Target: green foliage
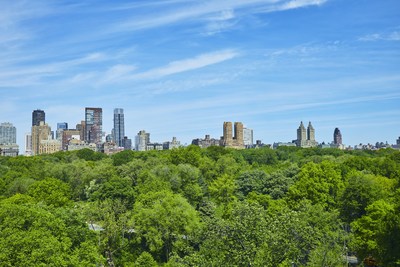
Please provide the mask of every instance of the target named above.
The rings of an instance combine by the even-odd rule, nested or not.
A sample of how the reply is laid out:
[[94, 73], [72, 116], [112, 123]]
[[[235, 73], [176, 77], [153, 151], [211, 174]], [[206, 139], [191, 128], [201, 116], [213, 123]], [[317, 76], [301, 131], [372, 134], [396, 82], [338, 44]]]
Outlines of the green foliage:
[[64, 206], [70, 203], [70, 197], [71, 193], [69, 185], [61, 181], [54, 178], [48, 178], [37, 182], [31, 185], [27, 193], [38, 201], [42, 201], [46, 204], [58, 207]]
[[[77, 218], [75, 213], [69, 213], [68, 216], [60, 216], [63, 211], [49, 209], [45, 206], [33, 203], [32, 199], [16, 195], [11, 199], [0, 202], [0, 261], [3, 266], [95, 266], [97, 258], [96, 245], [94, 237], [86, 226]], [[73, 219], [78, 219], [77, 223], [72, 223]]]
[[133, 227], [137, 233], [139, 239], [143, 240], [145, 245], [150, 251], [160, 253], [160, 260], [167, 262], [170, 254], [177, 250], [176, 244], [183, 240], [188, 240], [190, 236], [200, 225], [199, 216], [192, 206], [180, 195], [174, 194], [169, 191], [162, 191], [158, 192], [150, 192], [138, 199], [134, 206], [132, 219]]
[[143, 252], [137, 259], [135, 262], [134, 267], [154, 267], [158, 266], [156, 261], [153, 258], [151, 254], [147, 252]]
[[[396, 266], [400, 264], [399, 252], [400, 228], [400, 152], [389, 149], [376, 151], [345, 151], [334, 149], [283, 147], [273, 150], [268, 148], [241, 150], [229, 149], [217, 146], [204, 149], [194, 146], [167, 151], [126, 151], [109, 156], [89, 150], [85, 150], [30, 157], [0, 157], [0, 266], [177, 266], [320, 266], [345, 266], [343, 254], [354, 251], [361, 262], [367, 254], [379, 260], [380, 266]], [[89, 230], [88, 224], [96, 226], [95, 230]]]

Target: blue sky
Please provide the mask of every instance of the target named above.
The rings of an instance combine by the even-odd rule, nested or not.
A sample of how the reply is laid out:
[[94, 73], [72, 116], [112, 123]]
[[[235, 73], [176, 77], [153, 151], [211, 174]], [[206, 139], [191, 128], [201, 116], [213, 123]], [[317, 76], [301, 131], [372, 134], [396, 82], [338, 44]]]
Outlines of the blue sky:
[[296, 130], [301, 121], [314, 123], [317, 141], [332, 142], [334, 128], [339, 126], [345, 144], [372, 143], [379, 141], [394, 143], [400, 134], [400, 0], [230, 0], [194, 1], [190, 0], [138, 1], [101, 1], [97, 0], [65, 1], [39, 1], [0, 0], [0, 122], [11, 122], [17, 127], [18, 141], [22, 152], [24, 146], [23, 135], [30, 130], [32, 109], [45, 109], [47, 121], [54, 130], [57, 122], [68, 122], [71, 129], [84, 118], [84, 107], [103, 107], [103, 131], [111, 133], [113, 108], [124, 108], [126, 135], [133, 139], [139, 130], [143, 129], [151, 133], [151, 141], [165, 142], [175, 136], [184, 144], [207, 133], [216, 139], [222, 135], [223, 121], [241, 121], [254, 131], [254, 138], [267, 143], [291, 141], [296, 138]]

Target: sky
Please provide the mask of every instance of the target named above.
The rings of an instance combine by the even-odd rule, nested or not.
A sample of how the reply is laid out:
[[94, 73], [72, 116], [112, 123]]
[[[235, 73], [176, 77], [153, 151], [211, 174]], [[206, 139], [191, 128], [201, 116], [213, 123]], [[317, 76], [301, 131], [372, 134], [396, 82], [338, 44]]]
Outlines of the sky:
[[55, 130], [58, 122], [67, 122], [71, 129], [84, 118], [85, 107], [101, 107], [103, 111], [103, 131], [110, 133], [113, 126], [113, 108], [123, 108], [125, 115], [125, 135], [132, 139], [141, 130], [149, 131], [151, 142], [165, 142], [175, 136], [184, 144], [208, 134], [213, 138], [221, 137], [223, 121], [239, 121], [254, 131], [254, 139], [270, 145], [275, 142], [290, 142], [296, 138], [296, 131], [301, 121], [313, 123], [317, 142], [331, 143], [336, 126], [341, 130], [344, 145], [381, 142], [395, 143], [400, 133], [400, 0], [210, 0], [151, 0], [122, 1], [94, 0], [42, 1], [0, 0], [0, 122], [12, 122], [17, 129], [17, 142], [24, 153], [24, 135], [31, 130], [32, 110], [39, 109], [46, 111], [46, 122]]

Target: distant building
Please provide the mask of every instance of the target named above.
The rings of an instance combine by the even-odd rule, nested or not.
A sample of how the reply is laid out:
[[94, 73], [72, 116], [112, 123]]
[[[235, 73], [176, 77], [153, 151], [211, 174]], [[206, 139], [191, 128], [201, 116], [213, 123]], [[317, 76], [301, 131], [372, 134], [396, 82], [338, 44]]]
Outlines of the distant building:
[[400, 145], [400, 137], [396, 140], [396, 143], [399, 147]]
[[137, 135], [135, 138], [135, 150], [140, 151], [146, 151], [147, 149], [147, 144], [151, 143], [150, 142], [150, 133], [146, 133], [145, 130], [141, 130]]
[[291, 147], [296, 146], [296, 144], [292, 142], [278, 142], [273, 144], [273, 149], [275, 149], [281, 146], [287, 146]]
[[86, 108], [85, 109], [85, 138], [84, 140], [89, 143], [101, 144], [102, 140], [103, 133], [102, 130], [102, 108], [92, 108], [88, 107]]
[[81, 141], [80, 136], [80, 131], [76, 129], [66, 129], [68, 130], [64, 130], [62, 134], [61, 146], [62, 150], [68, 150], [68, 146], [71, 140], [76, 140]]
[[37, 154], [51, 154], [57, 152], [61, 150], [61, 141], [52, 139], [49, 139], [45, 140], [41, 140], [39, 144], [39, 153]]
[[159, 143], [148, 143], [146, 147], [146, 151], [153, 150], [163, 150], [163, 144]]
[[32, 126], [31, 136], [32, 140], [32, 155], [36, 155], [40, 154], [39, 148], [41, 141], [51, 139], [51, 129], [48, 124], [47, 124], [43, 121], [41, 121], [39, 125], [40, 126], [33, 125], [35, 126]]
[[131, 150], [132, 148], [132, 141], [133, 140], [129, 139], [126, 135], [122, 141], [124, 142], [122, 142], [124, 150]]
[[297, 139], [295, 142], [298, 147], [305, 147], [303, 148], [310, 147], [315, 147], [319, 144], [318, 143], [315, 139], [315, 130], [312, 125], [310, 121], [307, 128], [307, 131], [305, 127], [304, 128], [303, 122], [301, 122], [299, 127], [297, 130]]
[[33, 155], [32, 150], [32, 137], [31, 133], [26, 133], [25, 136], [25, 156], [31, 156]]
[[248, 128], [243, 128], [243, 143], [246, 148], [248, 148], [252, 147], [254, 143], [253, 142], [253, 130]]
[[12, 123], [6, 122], [0, 124], [0, 144], [16, 144], [16, 127], [14, 127]]
[[75, 139], [70, 139], [68, 143], [67, 148], [68, 151], [72, 151], [84, 149], [89, 149], [93, 151], [97, 151], [97, 147], [96, 144], [92, 143], [89, 143], [89, 144], [83, 141]]
[[118, 153], [124, 150], [124, 148], [117, 145], [116, 143], [112, 142], [104, 142], [106, 143], [102, 144], [102, 152], [108, 155], [112, 155], [113, 154]]
[[333, 142], [334, 144], [339, 146], [342, 145], [342, 135], [339, 129], [340, 128], [335, 128], [333, 136]]
[[114, 138], [113, 140], [113, 134], [107, 134], [105, 138], [105, 141], [108, 142], [113, 142]]
[[43, 110], [37, 109], [32, 112], [32, 126], [39, 126], [41, 121], [44, 122], [45, 122], [45, 112]]
[[113, 140], [117, 146], [118, 145], [119, 147], [123, 147], [123, 140], [125, 136], [124, 125], [124, 110], [121, 108], [118, 108], [114, 109], [114, 121], [113, 136]]
[[235, 122], [234, 125], [234, 129], [232, 129], [232, 122], [224, 122], [223, 127], [223, 137], [221, 141], [223, 146], [226, 147], [234, 148], [239, 149], [243, 149], [244, 147], [243, 132], [243, 124], [240, 122]]
[[15, 157], [19, 155], [19, 147], [18, 145], [14, 143], [15, 144], [0, 144], [0, 156], [6, 156]]
[[83, 141], [85, 140], [86, 133], [86, 129], [85, 125], [86, 127], [85, 121], [81, 121], [81, 123], [76, 125], [76, 131], [77, 129], [80, 133], [80, 140]]
[[199, 138], [195, 139], [192, 140], [192, 144], [195, 145], [200, 146], [202, 148], [206, 148], [212, 146], [219, 146], [220, 144], [220, 140], [218, 139], [210, 138], [210, 135], [205, 135], [205, 138], [203, 139]]
[[60, 122], [62, 123], [57, 123], [56, 138], [57, 140], [61, 141], [62, 139], [63, 134], [62, 134], [64, 130], [67, 130], [68, 128], [68, 123], [66, 122]]
[[164, 150], [168, 150], [178, 148], [180, 147], [180, 141], [177, 141], [176, 137], [174, 137], [173, 136], [172, 141], [164, 142], [163, 144], [163, 148]]

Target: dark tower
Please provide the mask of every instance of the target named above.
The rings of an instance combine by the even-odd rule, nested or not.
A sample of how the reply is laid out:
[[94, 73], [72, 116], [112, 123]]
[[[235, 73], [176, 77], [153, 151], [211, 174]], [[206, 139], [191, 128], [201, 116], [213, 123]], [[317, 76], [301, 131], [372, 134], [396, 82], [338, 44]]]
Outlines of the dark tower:
[[32, 126], [39, 126], [41, 121], [45, 122], [45, 112], [42, 110], [37, 109], [32, 112]]
[[333, 136], [334, 144], [339, 145], [343, 144], [342, 143], [342, 136], [340, 131], [339, 128], [335, 128]]

